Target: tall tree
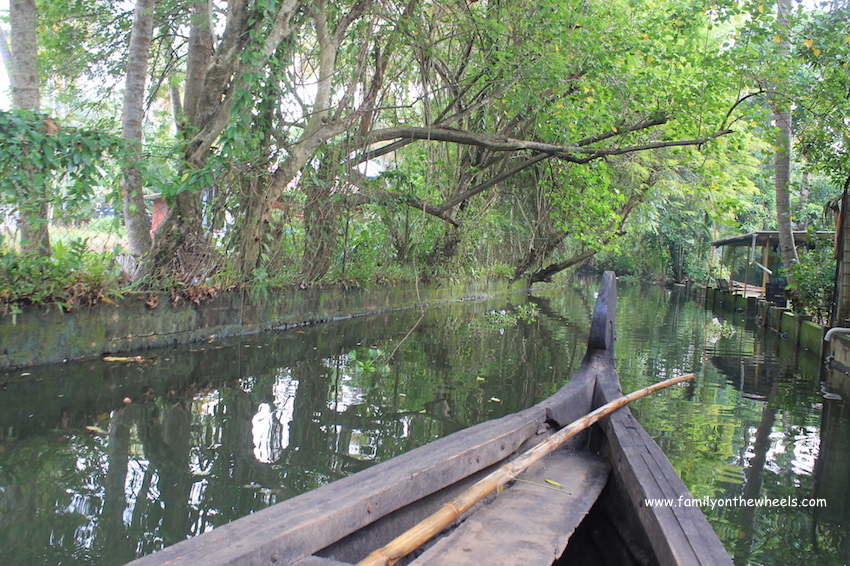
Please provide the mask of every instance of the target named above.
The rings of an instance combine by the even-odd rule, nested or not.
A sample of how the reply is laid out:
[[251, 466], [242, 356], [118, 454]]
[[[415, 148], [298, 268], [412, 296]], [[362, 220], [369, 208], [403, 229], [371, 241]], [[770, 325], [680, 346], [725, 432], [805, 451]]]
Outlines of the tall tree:
[[811, 168], [829, 175], [835, 186], [844, 188], [836, 224], [836, 257], [835, 308], [830, 321], [832, 325], [844, 327], [850, 325], [850, 161], [848, 153], [850, 146], [850, 133], [845, 126], [850, 115], [850, 99], [846, 96], [850, 88], [850, 75], [845, 64], [850, 51], [850, 44], [846, 40], [850, 26], [850, 5], [846, 2], [832, 2], [821, 11], [812, 12], [801, 31], [802, 45], [794, 53], [806, 72], [804, 76], [808, 82], [800, 89], [808, 94], [800, 99], [798, 148]]
[[[330, 148], [313, 180], [303, 183], [307, 201], [304, 212], [305, 222], [305, 247], [299, 277], [302, 282], [312, 283], [325, 275], [330, 267], [330, 259], [336, 248], [337, 219], [339, 214], [339, 202], [333, 198], [334, 186], [339, 173], [336, 164], [341, 162], [341, 155], [337, 154], [340, 148]], [[342, 18], [335, 23], [331, 20], [332, 8], [325, 0], [316, 1], [313, 11], [313, 20], [318, 46], [317, 87], [311, 113], [299, 141], [306, 152], [300, 155], [311, 155], [319, 149], [319, 144], [313, 145], [311, 138], [321, 141], [331, 117], [334, 75], [338, 70], [338, 57], [349, 28], [359, 18], [369, 1], [363, 2], [363, 8], [355, 4], [348, 17]], [[292, 161], [288, 166], [300, 169], [308, 164], [295, 154], [291, 154]], [[378, 54], [377, 67], [379, 76], [381, 67], [386, 64]], [[351, 114], [342, 122], [351, 124], [354, 118]], [[360, 58], [366, 54], [361, 49]]]
[[[211, 188], [212, 173], [205, 168], [211, 155], [215, 153], [214, 145], [231, 120], [234, 107], [238, 102], [242, 111], [250, 112], [250, 95], [246, 96], [246, 78], [255, 77], [268, 65], [282, 43], [295, 29], [293, 19], [301, 9], [301, 0], [284, 0], [278, 3], [252, 3], [228, 1], [223, 31], [217, 42], [212, 32], [213, 18], [208, 0], [196, 0], [193, 4], [185, 87], [182, 106], [183, 116], [177, 121], [184, 139], [180, 175], [186, 182], [173, 187], [174, 199], [166, 218], [157, 230], [148, 259], [139, 274], [145, 276], [166, 270], [177, 263], [194, 255], [194, 263], [205, 263], [203, 256], [209, 257], [208, 243], [203, 233], [202, 192]], [[200, 272], [190, 273], [183, 269], [182, 278], [194, 279]]]
[[12, 89], [12, 100], [15, 109], [25, 109], [40, 110], [40, 94], [38, 73], [37, 48], [37, 13], [35, 0], [12, 0], [10, 4], [10, 20], [13, 64]]
[[[37, 13], [35, 0], [10, 0], [10, 18], [13, 68], [12, 79], [12, 101], [14, 109], [27, 109], [36, 111], [40, 110], [40, 94], [38, 69], [37, 32]], [[48, 186], [28, 187], [28, 194], [18, 203], [20, 236], [22, 249], [26, 252], [36, 252], [43, 255], [50, 255], [50, 244], [48, 224], [49, 204]]]
[[[625, 0], [573, 3], [521, 0], [491, 3], [352, 2], [311, 2], [308, 10], [300, 1], [215, 3], [227, 10], [211, 10], [208, 0], [184, 2], [172, 28], [179, 29], [187, 5], [193, 6], [188, 49], [176, 33], [173, 47], [187, 71], [182, 104], [176, 105], [183, 151], [173, 187], [163, 187], [173, 201], [169, 216], [157, 232], [147, 263], [148, 271], [169, 269], [193, 253], [187, 246], [204, 255], [209, 233], [210, 195], [232, 190], [236, 171], [247, 180], [231, 200], [215, 200], [233, 220], [224, 227], [241, 275], [246, 276], [260, 263], [272, 212], [296, 185], [305, 195], [305, 248], [300, 276], [307, 283], [323, 277], [333, 263], [346, 203], [385, 202], [408, 205], [444, 222], [448, 233], [434, 258], [442, 262], [463, 244], [473, 245], [470, 230], [503, 190], [521, 191], [520, 173], [537, 179], [534, 191], [542, 200], [571, 206], [541, 206], [528, 237], [549, 241], [530, 250], [528, 265], [542, 265], [547, 256], [564, 252], [571, 240], [600, 248], [601, 240], [592, 239], [604, 225], [616, 234], [635, 202], [616, 182], [576, 182], [586, 164], [671, 146], [711, 147], [715, 139], [730, 132], [726, 113], [733, 102], [727, 52], [720, 47], [715, 24], [725, 16], [707, 12], [700, 1], [633, 6]], [[411, 167], [421, 159], [426, 182], [405, 194], [357, 174], [363, 161], [392, 153], [396, 166]], [[575, 214], [587, 215], [588, 202], [593, 204], [592, 222], [578, 222]], [[569, 257], [552, 258], [554, 266], [569, 264]]]
[[[129, 44], [123, 106], [122, 137], [132, 142], [137, 151], [130, 161], [137, 162], [140, 158], [142, 135], [142, 127], [145, 111], [145, 88], [148, 71], [148, 60], [152, 36], [155, 0], [137, 0], [134, 13], [133, 24]], [[124, 167], [122, 174], [123, 215], [127, 229], [130, 252], [138, 257], [150, 249], [150, 224], [147, 217], [141, 171], [131, 163]]]
[[[727, 127], [736, 79], [713, 25], [726, 15], [706, 12], [701, 2], [628, 6], [619, 2], [570, 4], [520, 1], [457, 6], [456, 12], [434, 11], [434, 19], [420, 26], [430, 33], [411, 34], [410, 40], [423, 74], [429, 73], [431, 88], [420, 95], [425, 112], [415, 118], [384, 115], [375, 120], [377, 126], [364, 136], [365, 144], [391, 143], [363, 154], [372, 158], [395, 150], [397, 163], [403, 160], [403, 147], [413, 142], [441, 142], [466, 149], [448, 150], [447, 162], [436, 175], [450, 175], [432, 183], [452, 188], [445, 193], [433, 192], [421, 200], [406, 198], [405, 202], [455, 225], [462, 223], [465, 210], [473, 210], [483, 194], [511, 184], [514, 177], [525, 172], [556, 172], [540, 176], [551, 196], [567, 197], [580, 206], [558, 207], [557, 229], [530, 246], [529, 260], [519, 264], [523, 271], [570, 240], [583, 241], [598, 249], [610, 239], [597, 237], [602, 230], [615, 236], [635, 204], [619, 185], [600, 177], [595, 183], [575, 183], [573, 178], [595, 174], [586, 165], [594, 161], [614, 160], [621, 155], [678, 146], [710, 147], [713, 140], [732, 131]], [[546, 277], [587, 256], [582, 249], [575, 256], [553, 264], [539, 275]], [[599, 223], [581, 222], [590, 207]], [[444, 250], [457, 244], [447, 238]], [[465, 44], [463, 30], [473, 39]]]
[[[775, 155], [775, 181], [777, 224], [780, 254], [784, 265], [789, 267], [797, 260], [796, 245], [794, 240], [790, 206], [790, 173], [793, 131], [790, 92], [777, 92], [775, 88], [770, 88], [769, 92], [771, 99], [777, 132]], [[780, 0], [777, 4], [779, 26], [783, 33], [778, 38], [780, 59], [788, 60], [790, 56], [790, 36], [791, 30], [790, 13], [793, 8], [792, 0]], [[786, 274], [789, 285], [796, 285], [795, 279], [789, 269]]]

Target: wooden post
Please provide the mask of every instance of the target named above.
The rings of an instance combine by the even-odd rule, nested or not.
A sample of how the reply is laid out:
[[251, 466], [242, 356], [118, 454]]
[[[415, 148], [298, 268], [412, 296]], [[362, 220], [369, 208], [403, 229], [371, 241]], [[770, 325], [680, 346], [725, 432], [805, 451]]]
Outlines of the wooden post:
[[[763, 247], [762, 260], [762, 264], [765, 268], [769, 268], [769, 255], [770, 241], [770, 237], [768, 234], [767, 239], [767, 243]], [[770, 281], [770, 277], [767, 271], [763, 269], [762, 272], [762, 296], [765, 297], [767, 290], [767, 285]]]
[[836, 237], [838, 241], [835, 304], [835, 308], [831, 322], [832, 326], [847, 327], [850, 322], [850, 192], [847, 185], [850, 185], [850, 179], [848, 179], [842, 197], [840, 214], [841, 218], [840, 227], [836, 231]]
[[735, 294], [734, 287], [734, 272], [737, 256], [736, 250], [736, 246], [729, 246], [732, 257], [731, 265], [730, 269], [729, 288], [729, 292], [734, 295]]

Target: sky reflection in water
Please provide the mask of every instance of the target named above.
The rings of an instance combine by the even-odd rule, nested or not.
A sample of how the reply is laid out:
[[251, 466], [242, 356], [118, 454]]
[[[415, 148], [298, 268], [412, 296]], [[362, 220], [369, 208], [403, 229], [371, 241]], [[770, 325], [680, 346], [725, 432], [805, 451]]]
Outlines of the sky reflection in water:
[[[306, 329], [142, 353], [144, 363], [111, 365], [100, 360], [38, 368], [5, 376], [0, 398], [0, 557], [4, 564], [118, 564], [205, 531], [475, 423], [525, 408], [553, 393], [564, 383], [583, 357], [596, 279], [567, 287], [432, 308], [421, 319], [418, 310], [350, 320]], [[665, 452], [696, 497], [771, 496], [826, 497], [827, 510], [719, 508], [705, 511], [738, 564], [791, 564], [818, 552], [818, 563], [843, 564], [847, 551], [845, 485], [850, 476], [850, 440], [839, 377], [828, 379], [833, 398], [825, 399], [818, 382], [818, 362], [800, 358], [781, 339], [729, 314], [707, 311], [692, 300], [661, 288], [619, 285], [617, 358], [624, 388], [627, 392], [679, 373], [696, 371], [697, 381], [636, 403], [633, 410]]]

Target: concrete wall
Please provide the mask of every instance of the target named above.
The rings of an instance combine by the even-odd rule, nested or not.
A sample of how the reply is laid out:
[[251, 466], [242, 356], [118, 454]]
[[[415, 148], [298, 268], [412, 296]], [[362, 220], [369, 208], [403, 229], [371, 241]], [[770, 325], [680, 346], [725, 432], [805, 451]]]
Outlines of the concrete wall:
[[801, 352], [806, 352], [820, 360], [824, 350], [823, 338], [826, 330], [823, 326], [813, 323], [806, 317], [795, 316], [788, 308], [778, 307], [759, 298], [753, 297], [746, 298], [710, 287], [697, 286], [690, 290], [699, 297], [704, 297], [706, 302], [727, 310], [739, 312], [754, 316], [758, 324], [776, 331]]
[[846, 375], [850, 370], [850, 340], [847, 335], [837, 335], [832, 337], [830, 341], [826, 346], [827, 359], [831, 367], [835, 370]]
[[[697, 287], [690, 290], [699, 298], [704, 297], [705, 302], [727, 309], [754, 315], [759, 324], [778, 332], [786, 338], [789, 345], [794, 344], [797, 361], [801, 369], [806, 369], [813, 375], [818, 375], [825, 361], [830, 374], [841, 375], [845, 382], [844, 386], [850, 392], [850, 380], [845, 379], [850, 373], [850, 334], [835, 334], [828, 343], [824, 342], [824, 337], [828, 329], [803, 317], [793, 315], [788, 309], [777, 307], [760, 299], [754, 304], [750, 303], [742, 305], [740, 298], [710, 287]], [[835, 387], [829, 386], [831, 392]]]
[[218, 337], [251, 333], [274, 328], [283, 328], [403, 308], [414, 308], [421, 303], [428, 304], [501, 294], [521, 289], [503, 282], [479, 282], [471, 285], [414, 287], [378, 286], [363, 288], [291, 289], [262, 296], [247, 290], [223, 291], [210, 300], [197, 305], [183, 300], [173, 303], [167, 294], [157, 295], [155, 308], [148, 294], [126, 297], [117, 305], [102, 303], [94, 307], [79, 308], [69, 313], [55, 307], [28, 307], [20, 314], [0, 316], [0, 370], [160, 346], [206, 340]]

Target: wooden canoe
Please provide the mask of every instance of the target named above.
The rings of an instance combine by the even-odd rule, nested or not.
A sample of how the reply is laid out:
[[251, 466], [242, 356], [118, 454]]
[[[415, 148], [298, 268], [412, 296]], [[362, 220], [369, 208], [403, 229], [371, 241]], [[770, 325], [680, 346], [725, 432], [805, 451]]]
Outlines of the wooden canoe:
[[[134, 561], [133, 566], [223, 565], [338, 566], [354, 564], [434, 512], [497, 466], [540, 441], [544, 435], [571, 422], [623, 394], [614, 365], [614, 330], [617, 280], [612, 272], [605, 272], [593, 316], [586, 357], [572, 379], [553, 396], [526, 410], [465, 429], [352, 475]], [[689, 500], [691, 495], [661, 450], [625, 407], [606, 418], [530, 468], [509, 487], [471, 510], [450, 528], [399, 563], [417, 566], [599, 564], [732, 565], [728, 554], [698, 506], [648, 506], [648, 499]]]

